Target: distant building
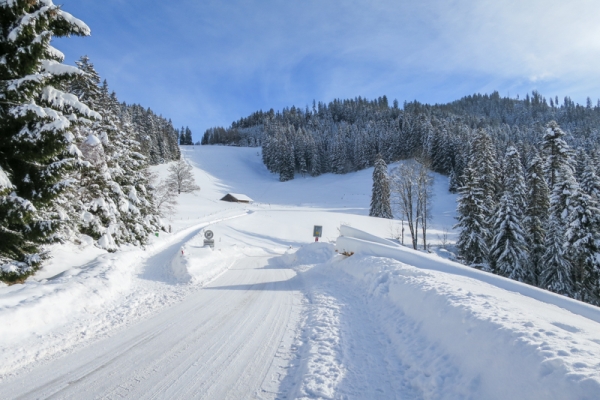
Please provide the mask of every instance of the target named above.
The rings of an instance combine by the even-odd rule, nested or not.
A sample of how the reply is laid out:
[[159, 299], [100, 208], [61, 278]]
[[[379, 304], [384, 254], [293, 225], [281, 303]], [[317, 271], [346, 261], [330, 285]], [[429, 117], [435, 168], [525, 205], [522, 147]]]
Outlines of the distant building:
[[222, 201], [232, 202], [245, 203], [249, 203], [253, 202], [253, 200], [247, 196], [242, 194], [228, 193], [228, 194], [224, 196], [221, 200]]

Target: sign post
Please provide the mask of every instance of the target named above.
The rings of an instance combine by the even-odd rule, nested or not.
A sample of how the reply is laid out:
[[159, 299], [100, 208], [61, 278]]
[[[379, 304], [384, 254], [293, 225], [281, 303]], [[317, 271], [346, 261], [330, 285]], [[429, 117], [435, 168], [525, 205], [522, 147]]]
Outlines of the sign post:
[[315, 242], [318, 242], [319, 237], [323, 236], [322, 235], [322, 226], [317, 226], [315, 225], [313, 229], [313, 235], [315, 238]]
[[214, 249], [214, 238], [213, 240], [214, 235], [212, 231], [210, 230], [206, 230], [204, 234], [205, 239], [204, 240], [204, 246], [208, 246], [207, 245], [211, 247], [211, 249]]

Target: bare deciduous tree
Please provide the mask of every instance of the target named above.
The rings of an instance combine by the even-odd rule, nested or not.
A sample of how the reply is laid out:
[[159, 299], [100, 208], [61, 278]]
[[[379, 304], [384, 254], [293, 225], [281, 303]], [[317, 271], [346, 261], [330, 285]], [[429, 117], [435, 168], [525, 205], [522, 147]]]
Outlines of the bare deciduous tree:
[[169, 166], [168, 171], [170, 172], [166, 182], [173, 190], [177, 190], [177, 194], [188, 193], [200, 190], [200, 187], [195, 184], [195, 180], [192, 173], [192, 167], [182, 159], [180, 159]]
[[168, 183], [164, 181], [160, 181], [156, 186], [154, 193], [154, 202], [160, 216], [165, 217], [172, 214], [177, 204], [176, 195], [172, 187]]
[[402, 164], [394, 169], [391, 174], [392, 204], [395, 209], [402, 217], [406, 219], [411, 236], [413, 248], [417, 250], [418, 244], [418, 240], [419, 224], [421, 224], [424, 246], [426, 246], [426, 239], [427, 223], [430, 218], [431, 192], [432, 179], [427, 167], [424, 163], [416, 161], [411, 161]]
[[431, 219], [431, 201], [433, 194], [432, 190], [433, 182], [433, 178], [429, 171], [429, 163], [423, 162], [419, 162], [417, 179], [418, 195], [418, 200], [417, 200], [421, 225], [423, 245], [423, 249], [427, 250], [427, 231], [428, 223]]

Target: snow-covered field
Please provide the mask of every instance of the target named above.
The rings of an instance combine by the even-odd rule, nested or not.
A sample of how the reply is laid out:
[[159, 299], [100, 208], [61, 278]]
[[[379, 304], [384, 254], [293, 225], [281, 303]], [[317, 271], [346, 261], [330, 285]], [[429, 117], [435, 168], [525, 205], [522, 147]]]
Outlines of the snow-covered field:
[[[262, 164], [258, 148], [184, 147], [183, 154], [193, 167], [201, 192], [180, 195], [176, 212], [165, 220], [173, 233], [160, 232], [145, 249], [130, 248], [110, 254], [84, 243], [54, 248], [52, 262], [23, 285], [0, 286], [0, 398], [212, 398], [466, 399], [600, 399], [600, 310], [477, 272], [473, 273], [435, 255], [408, 251], [401, 254], [392, 246], [353, 243], [354, 256], [346, 257], [334, 252], [342, 224], [385, 238], [398, 236], [399, 222], [368, 217], [372, 169], [349, 174], [296, 179], [281, 184]], [[445, 233], [452, 242], [456, 196], [447, 193], [447, 179], [436, 175], [431, 241], [441, 243]], [[237, 204], [218, 201], [228, 192], [243, 193], [254, 199], [252, 204]], [[210, 228], [215, 234], [215, 251], [203, 247], [203, 232]], [[323, 225], [322, 242], [313, 243], [312, 225]], [[154, 167], [164, 177], [167, 166]], [[348, 246], [352, 239], [342, 239], [338, 245]]]

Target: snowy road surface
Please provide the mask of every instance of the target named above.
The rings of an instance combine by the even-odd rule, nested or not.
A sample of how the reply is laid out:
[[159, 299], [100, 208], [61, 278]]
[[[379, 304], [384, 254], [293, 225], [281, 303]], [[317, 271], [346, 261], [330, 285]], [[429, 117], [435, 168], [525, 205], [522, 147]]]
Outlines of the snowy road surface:
[[284, 336], [285, 330], [293, 331], [297, 320], [297, 310], [300, 300], [299, 285], [292, 270], [283, 268], [268, 268], [268, 257], [241, 258], [233, 267], [205, 288], [190, 295], [182, 302], [116, 335], [34, 370], [0, 386], [0, 398], [70, 398], [77, 399], [103, 397], [108, 398], [184, 398], [237, 399], [253, 397], [270, 398], [276, 395], [265, 390], [278, 387], [276, 368], [272, 365], [274, 360], [285, 355], [286, 340]]

